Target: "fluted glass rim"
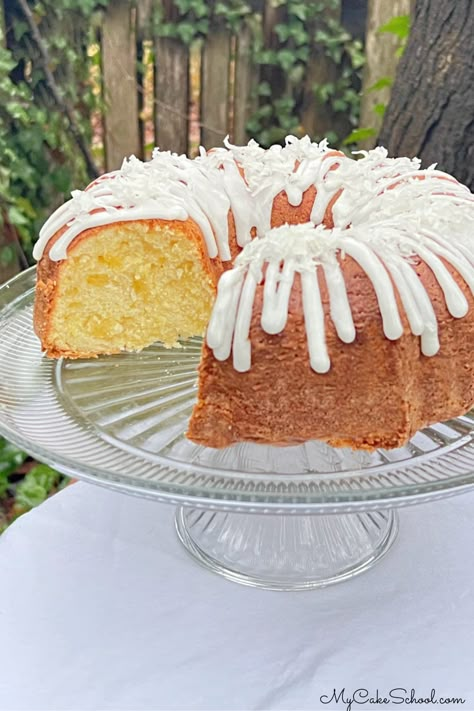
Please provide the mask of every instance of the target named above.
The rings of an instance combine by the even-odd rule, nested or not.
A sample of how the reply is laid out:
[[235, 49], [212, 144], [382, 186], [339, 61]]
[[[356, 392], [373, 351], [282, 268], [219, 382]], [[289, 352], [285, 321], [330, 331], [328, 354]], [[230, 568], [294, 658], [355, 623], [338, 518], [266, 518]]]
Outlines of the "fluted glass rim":
[[[153, 457], [155, 469], [160, 469], [172, 478], [173, 472], [184, 477], [183, 482], [157, 481], [87, 464], [44, 448], [8, 423], [8, 408], [0, 402], [0, 433], [36, 458], [57, 468], [70, 476], [135, 495], [193, 505], [211, 506], [217, 508], [230, 508], [298, 512], [338, 510], [350, 511], [386, 506], [400, 506], [465, 491], [474, 487], [474, 419], [472, 430], [450, 444], [435, 451], [419, 455], [407, 466], [394, 461], [385, 463], [362, 470], [328, 472], [324, 474], [311, 472], [294, 473], [248, 472], [210, 467], [190, 462], [177, 464], [176, 460], [159, 456]], [[3, 322], [32, 299], [36, 271], [33, 266], [0, 288], [0, 334]], [[430, 466], [454, 472], [451, 477], [427, 479], [426, 468]], [[391, 477], [391, 486], [375, 485], [374, 479]], [[418, 474], [419, 480], [407, 484], [402, 478]], [[206, 477], [211, 479], [204, 485], [195, 482]], [[455, 474], [455, 468], [460, 466], [464, 470]], [[357, 486], [349, 489], [349, 484], [357, 481]], [[186, 483], [186, 477], [191, 477], [192, 483]], [[403, 483], [395, 484], [397, 476]], [[144, 470], [150, 463], [144, 460]], [[136, 457], [136, 449], [129, 454]]]

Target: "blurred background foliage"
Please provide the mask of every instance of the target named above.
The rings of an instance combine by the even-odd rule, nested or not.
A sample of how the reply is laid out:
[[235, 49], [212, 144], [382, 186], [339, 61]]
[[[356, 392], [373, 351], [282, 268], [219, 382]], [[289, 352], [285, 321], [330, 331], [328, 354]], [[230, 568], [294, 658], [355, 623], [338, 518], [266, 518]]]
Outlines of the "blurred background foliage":
[[[82, 187], [102, 171], [119, 167], [120, 158], [132, 152], [146, 159], [154, 145], [195, 155], [201, 142], [208, 147], [220, 143], [227, 133], [238, 144], [253, 138], [264, 146], [283, 141], [286, 134], [310, 135], [315, 141], [327, 137], [333, 145], [347, 150], [374, 145], [388, 99], [397, 61], [408, 38], [410, 0], [310, 0], [161, 0], [6, 0], [0, 3], [0, 283], [33, 262], [30, 254], [42, 222], [77, 187]], [[65, 484], [67, 479], [0, 438], [0, 529]]]
[[36, 463], [25, 453], [12, 444], [0, 437], [0, 534], [4, 531], [9, 524], [14, 521], [17, 517], [43, 502], [49, 496], [65, 486], [69, 482], [68, 478], [62, 475], [47, 465]]
[[[309, 134], [317, 141], [326, 136], [333, 145], [352, 147], [361, 140], [377, 136], [377, 117], [383, 114], [386, 102], [377, 101], [366, 125], [360, 126], [367, 2], [344, 3], [340, 0], [248, 2], [241, 0], [178, 0], [171, 2], [108, 0], [9, 0], [0, 7], [0, 218], [3, 237], [0, 241], [0, 266], [4, 268], [20, 260], [24, 267], [31, 259], [31, 249], [39, 229], [47, 214], [70, 195], [71, 188], [82, 186], [105, 169], [118, 167], [107, 149], [113, 141], [124, 156], [129, 146], [146, 158], [153, 145], [171, 144], [162, 111], [157, 120], [153, 94], [160, 79], [160, 64], [155, 57], [168, 39], [187, 48], [188, 84], [186, 88], [188, 114], [184, 123], [185, 138], [174, 141], [195, 154], [207, 122], [217, 123], [217, 112], [204, 117], [200, 100], [201, 84], [216, 78], [202, 75], [202, 55], [219, 33], [228, 39], [221, 65], [213, 69], [221, 75], [225, 66], [230, 73], [229, 95], [219, 97], [225, 105], [225, 125], [211, 128], [217, 145], [228, 132], [236, 142], [254, 138], [264, 146], [283, 141], [287, 133]], [[137, 147], [132, 110], [128, 129], [117, 136], [104, 136], [113, 108], [116, 86], [107, 86], [102, 41], [112, 12], [126, 16], [136, 40], [130, 52], [135, 71], [128, 89], [130, 110], [138, 103], [138, 121], [142, 136]], [[236, 62], [240, 37], [249, 30], [250, 44], [247, 62], [252, 76], [246, 88], [245, 135], [233, 136], [233, 114], [241, 110], [235, 104]], [[390, 44], [393, 57], [389, 72], [363, 91], [377, 92], [391, 86], [397, 57], [409, 32], [409, 19], [407, 14], [389, 18], [378, 30], [378, 43], [387, 45], [387, 32], [400, 42]], [[115, 61], [122, 55], [124, 81], [128, 80], [124, 49], [117, 45]], [[173, 105], [168, 108], [168, 122], [173, 120]]]

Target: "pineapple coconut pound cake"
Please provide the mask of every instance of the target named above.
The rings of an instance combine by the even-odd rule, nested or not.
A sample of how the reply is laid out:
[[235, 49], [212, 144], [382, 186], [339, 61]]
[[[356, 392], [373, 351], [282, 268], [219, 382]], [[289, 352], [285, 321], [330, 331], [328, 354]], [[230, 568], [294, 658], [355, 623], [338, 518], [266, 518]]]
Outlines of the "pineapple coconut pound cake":
[[81, 358], [142, 349], [158, 340], [172, 348], [182, 339], [205, 334], [199, 373], [198, 397], [186, 435], [197, 444], [221, 448], [240, 441], [290, 445], [312, 439], [355, 448], [399, 447], [425, 425], [464, 414], [474, 403], [474, 370], [471, 353], [474, 342], [474, 197], [468, 188], [434, 166], [422, 170], [418, 159], [390, 158], [383, 147], [361, 153], [355, 160], [321, 143], [289, 136], [284, 145], [264, 149], [254, 142], [204, 151], [194, 160], [156, 149], [148, 163], [129, 157], [119, 170], [103, 175], [57, 210], [44, 225], [34, 251], [38, 264], [34, 325], [47, 357]]

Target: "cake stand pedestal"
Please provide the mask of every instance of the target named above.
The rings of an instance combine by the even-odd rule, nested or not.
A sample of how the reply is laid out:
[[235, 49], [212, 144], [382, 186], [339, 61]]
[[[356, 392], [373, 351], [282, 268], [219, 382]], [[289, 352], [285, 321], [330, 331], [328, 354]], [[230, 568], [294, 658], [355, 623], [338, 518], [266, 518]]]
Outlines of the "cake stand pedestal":
[[209, 569], [231, 580], [247, 585], [277, 590], [301, 590], [320, 587], [348, 579], [366, 570], [383, 557], [395, 540], [398, 529], [398, 517], [394, 510], [335, 515], [312, 515], [287, 517], [283, 515], [231, 514], [180, 507], [176, 515], [176, 527], [179, 538], [193, 558]]
[[139, 354], [127, 354], [82, 361], [54, 361], [44, 358], [32, 326], [35, 274], [32, 268], [0, 288], [0, 433], [35, 457], [69, 475], [129, 494], [177, 504], [176, 528], [180, 539], [193, 558], [211, 570], [239, 583], [279, 590], [311, 589], [342, 581], [368, 569], [387, 552], [397, 536], [396, 508], [463, 492], [474, 487], [474, 415], [470, 414], [422, 430], [402, 449], [368, 453], [332, 448], [322, 442], [309, 442], [296, 447], [281, 448], [245, 443], [217, 451], [187, 441], [185, 434], [196, 394], [196, 373], [200, 352], [200, 339], [192, 339], [173, 351], [156, 344]]

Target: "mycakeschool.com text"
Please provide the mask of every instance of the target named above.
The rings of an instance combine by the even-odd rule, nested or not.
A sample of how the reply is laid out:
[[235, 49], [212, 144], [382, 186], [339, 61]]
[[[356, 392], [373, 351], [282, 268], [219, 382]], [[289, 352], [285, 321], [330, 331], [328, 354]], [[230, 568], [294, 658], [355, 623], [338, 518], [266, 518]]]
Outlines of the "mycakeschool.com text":
[[319, 698], [320, 703], [324, 705], [340, 705], [346, 711], [354, 711], [359, 706], [369, 707], [373, 705], [384, 706], [409, 706], [417, 707], [444, 706], [456, 704], [461, 706], [467, 701], [463, 698], [455, 695], [442, 694], [433, 688], [427, 692], [419, 692], [413, 688], [409, 689], [398, 687], [387, 690], [359, 688], [352, 691], [344, 687], [339, 689], [332, 689], [326, 693], [321, 694]]

